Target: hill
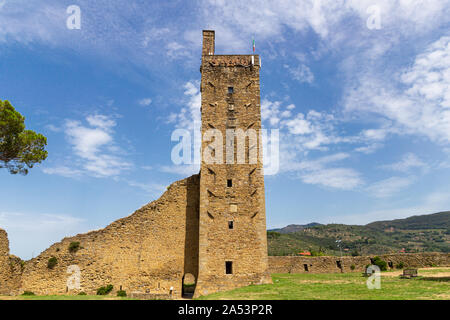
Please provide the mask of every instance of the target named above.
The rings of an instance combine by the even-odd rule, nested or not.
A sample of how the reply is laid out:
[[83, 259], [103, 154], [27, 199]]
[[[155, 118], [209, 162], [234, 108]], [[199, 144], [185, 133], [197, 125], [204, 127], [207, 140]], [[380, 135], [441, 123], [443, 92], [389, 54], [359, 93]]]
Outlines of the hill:
[[316, 223], [309, 223], [311, 224], [301, 225], [297, 225], [295, 224], [289, 225], [283, 228], [277, 229], [272, 229], [268, 231], [273, 231], [281, 233], [291, 233], [300, 231], [304, 229], [313, 227], [318, 226], [319, 226], [322, 224]]
[[[398, 252], [404, 248], [406, 252], [450, 252], [450, 211], [427, 215], [415, 216], [404, 219], [400, 219], [389, 221], [382, 221], [370, 223], [364, 226], [354, 225], [335, 224], [321, 225], [316, 223], [308, 225], [292, 225], [282, 228], [268, 231], [268, 237], [269, 255], [294, 255], [304, 251], [310, 251], [314, 254], [341, 255], [341, 250], [343, 255], [367, 255], [393, 253]], [[341, 249], [337, 246], [336, 240], [341, 240]]]

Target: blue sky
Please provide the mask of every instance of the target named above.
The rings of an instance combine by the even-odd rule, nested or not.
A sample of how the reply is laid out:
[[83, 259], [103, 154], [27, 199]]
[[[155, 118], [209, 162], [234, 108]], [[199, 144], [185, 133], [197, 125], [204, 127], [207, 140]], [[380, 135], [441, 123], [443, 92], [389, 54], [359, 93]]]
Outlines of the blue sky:
[[[171, 162], [171, 133], [178, 128], [190, 128], [193, 119], [198, 118], [200, 96], [198, 89], [202, 29], [216, 29], [216, 53], [251, 53], [253, 36], [262, 59], [261, 84], [263, 125], [266, 129], [280, 129], [280, 172], [265, 178], [268, 228], [312, 222], [359, 224], [450, 209], [450, 1], [377, 0], [339, 1], [219, 1], [68, 1], [0, 0], [0, 99], [9, 100], [26, 118], [26, 126], [48, 136], [48, 159], [25, 176], [12, 176], [4, 170], [0, 172], [0, 227], [8, 230], [12, 253], [28, 259], [63, 237], [101, 228], [158, 198], [171, 183], [197, 172], [195, 166], [177, 167]], [[66, 25], [69, 5], [78, 5], [81, 10], [81, 30], [69, 30]], [[374, 28], [373, 17], [381, 23]]]

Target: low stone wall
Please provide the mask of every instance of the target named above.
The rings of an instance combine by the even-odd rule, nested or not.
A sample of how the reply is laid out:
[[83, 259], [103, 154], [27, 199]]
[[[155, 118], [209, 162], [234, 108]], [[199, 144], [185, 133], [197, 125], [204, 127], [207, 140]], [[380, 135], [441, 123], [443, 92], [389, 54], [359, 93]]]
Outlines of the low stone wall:
[[[328, 273], [351, 272], [363, 272], [368, 264], [371, 264], [371, 258], [376, 256], [341, 257], [343, 258], [333, 256], [313, 257], [285, 256], [269, 256], [269, 273]], [[380, 258], [388, 263], [388, 269], [394, 269], [399, 263], [403, 263], [405, 267], [410, 267], [419, 268], [437, 266], [450, 266], [450, 254], [438, 253], [422, 253], [418, 254], [401, 254], [379, 255]]]
[[163, 294], [152, 293], [132, 292], [129, 297], [134, 299], [147, 300], [170, 300], [174, 299], [174, 296], [170, 294], [165, 293]]

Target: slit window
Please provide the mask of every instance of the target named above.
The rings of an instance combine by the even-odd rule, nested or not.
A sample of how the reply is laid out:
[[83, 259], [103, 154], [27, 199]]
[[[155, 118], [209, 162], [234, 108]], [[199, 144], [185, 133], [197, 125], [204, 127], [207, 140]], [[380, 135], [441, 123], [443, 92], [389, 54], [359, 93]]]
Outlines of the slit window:
[[305, 272], [309, 272], [308, 264], [304, 264], [304, 270]]
[[229, 221], [228, 224], [228, 228], [230, 229], [234, 229], [234, 222], [233, 221]]
[[228, 87], [228, 94], [233, 94], [234, 92], [234, 87]]
[[233, 273], [232, 262], [230, 261], [226, 261], [225, 265], [226, 269], [226, 274], [231, 274]]
[[233, 186], [232, 181], [233, 180], [229, 179], [227, 181], [227, 187], [230, 188]]

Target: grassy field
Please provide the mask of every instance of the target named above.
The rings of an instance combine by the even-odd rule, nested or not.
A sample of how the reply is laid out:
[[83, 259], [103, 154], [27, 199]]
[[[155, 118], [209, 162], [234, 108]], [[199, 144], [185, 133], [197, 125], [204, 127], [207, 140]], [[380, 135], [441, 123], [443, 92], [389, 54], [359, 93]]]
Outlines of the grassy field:
[[76, 296], [78, 295], [73, 296], [63, 295], [51, 295], [47, 296], [0, 296], [0, 300], [135, 300], [135, 299], [124, 297], [106, 296], [92, 295]]
[[[419, 300], [423, 299], [444, 300], [450, 300], [450, 288], [449, 284], [450, 268], [436, 268], [432, 269], [419, 269], [420, 278], [412, 279], [399, 279], [400, 272], [382, 272], [381, 289], [377, 290], [369, 290], [366, 285], [367, 278], [362, 277], [361, 273], [329, 274], [272, 274], [273, 285], [250, 286], [226, 292], [216, 293], [203, 297], [199, 299], [226, 300], [242, 299], [249, 300], [365, 300]], [[447, 281], [437, 281], [436, 277], [441, 277], [447, 277]]]
[[[366, 285], [367, 278], [362, 277], [361, 273], [327, 274], [272, 274], [273, 284], [269, 285], [250, 286], [230, 291], [212, 294], [198, 299], [221, 300], [233, 300], [237, 299], [250, 300], [367, 300], [450, 300], [450, 268], [428, 268], [419, 270], [419, 277], [415, 279], [399, 279], [400, 271], [382, 272], [381, 289], [377, 290], [369, 290]], [[130, 298], [116, 297], [112, 296], [34, 296], [0, 297], [0, 300], [130, 300]]]

